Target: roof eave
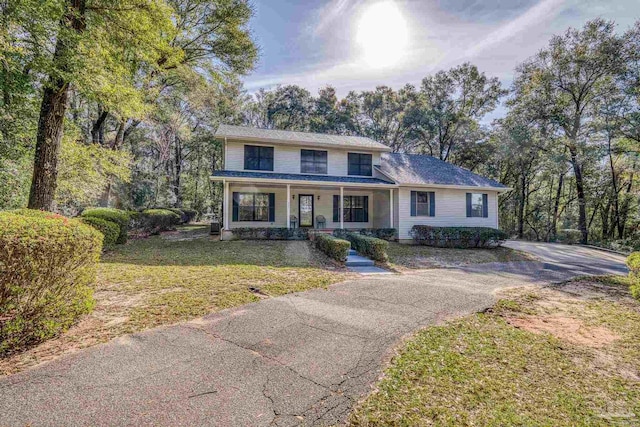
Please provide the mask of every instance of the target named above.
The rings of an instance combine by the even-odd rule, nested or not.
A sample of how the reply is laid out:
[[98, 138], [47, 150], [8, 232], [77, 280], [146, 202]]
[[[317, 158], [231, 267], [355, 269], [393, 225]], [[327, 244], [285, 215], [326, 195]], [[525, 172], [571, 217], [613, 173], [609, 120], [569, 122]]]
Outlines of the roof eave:
[[505, 192], [512, 190], [512, 188], [508, 187], [479, 186], [466, 185], [448, 184], [417, 183], [404, 183], [400, 182], [397, 186], [402, 187], [427, 188], [459, 189], [470, 190], [496, 191], [500, 193]]
[[244, 177], [220, 176], [210, 175], [210, 181], [223, 181], [248, 183], [281, 184], [310, 185], [327, 185], [349, 187], [358, 187], [389, 188], [398, 188], [397, 184], [389, 183], [356, 183], [352, 182], [330, 181], [293, 180], [288, 179]]
[[391, 152], [391, 148], [383, 145], [370, 147], [362, 146], [351, 144], [340, 144], [322, 143], [305, 141], [289, 140], [284, 140], [275, 138], [253, 137], [240, 137], [236, 135], [232, 135], [217, 133], [213, 136], [218, 139], [224, 139], [241, 142], [245, 141], [252, 142], [257, 142], [286, 145], [300, 145], [331, 148], [343, 148], [362, 151]]

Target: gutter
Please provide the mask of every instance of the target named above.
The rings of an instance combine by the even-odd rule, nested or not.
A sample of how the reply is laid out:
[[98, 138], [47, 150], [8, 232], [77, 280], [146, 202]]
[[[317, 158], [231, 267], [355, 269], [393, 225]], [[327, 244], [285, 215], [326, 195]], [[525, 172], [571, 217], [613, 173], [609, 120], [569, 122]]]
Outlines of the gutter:
[[361, 187], [385, 189], [398, 188], [398, 185], [390, 183], [386, 184], [382, 183], [378, 184], [358, 183], [335, 181], [320, 181], [298, 180], [256, 178], [242, 177], [232, 177], [210, 176], [210, 180], [215, 181], [223, 181], [227, 180], [230, 182], [248, 182], [254, 184], [260, 184], [264, 183], [271, 184], [289, 184], [302, 185], [325, 186]]

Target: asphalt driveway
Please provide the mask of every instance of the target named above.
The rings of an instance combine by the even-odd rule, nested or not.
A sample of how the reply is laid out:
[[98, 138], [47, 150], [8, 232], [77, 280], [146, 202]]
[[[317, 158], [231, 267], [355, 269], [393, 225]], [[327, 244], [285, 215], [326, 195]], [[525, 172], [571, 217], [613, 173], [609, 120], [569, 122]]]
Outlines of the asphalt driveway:
[[344, 420], [353, 404], [367, 392], [380, 373], [382, 364], [401, 337], [417, 329], [449, 318], [485, 309], [494, 302], [493, 292], [502, 287], [558, 281], [585, 274], [625, 273], [624, 257], [583, 247], [515, 242], [508, 242], [510, 247], [529, 251], [540, 257], [540, 262], [496, 263], [452, 269], [427, 270], [408, 275], [369, 277], [333, 285], [329, 290], [314, 290], [267, 300], [214, 314], [194, 321], [123, 337], [0, 380], [0, 426], [43, 425], [211, 425], [215, 426], [326, 425]]

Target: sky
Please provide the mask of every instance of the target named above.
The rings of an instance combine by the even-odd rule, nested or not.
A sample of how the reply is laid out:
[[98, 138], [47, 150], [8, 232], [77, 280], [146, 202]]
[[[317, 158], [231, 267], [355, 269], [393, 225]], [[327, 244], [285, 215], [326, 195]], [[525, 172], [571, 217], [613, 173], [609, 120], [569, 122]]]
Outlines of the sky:
[[552, 35], [562, 33], [569, 27], [581, 27], [586, 21], [598, 17], [615, 21], [621, 33], [640, 18], [640, 0], [303, 0], [253, 0], [256, 13], [250, 25], [260, 49], [260, 58], [256, 69], [244, 79], [245, 87], [250, 93], [262, 88], [272, 88], [279, 84], [297, 84], [316, 94], [319, 88], [330, 85], [336, 88], [339, 98], [353, 90], [371, 90], [380, 85], [387, 85], [397, 89], [408, 83], [418, 85], [424, 76], [470, 61], [489, 76], [498, 77], [507, 88], [511, 84], [516, 66], [546, 46]]

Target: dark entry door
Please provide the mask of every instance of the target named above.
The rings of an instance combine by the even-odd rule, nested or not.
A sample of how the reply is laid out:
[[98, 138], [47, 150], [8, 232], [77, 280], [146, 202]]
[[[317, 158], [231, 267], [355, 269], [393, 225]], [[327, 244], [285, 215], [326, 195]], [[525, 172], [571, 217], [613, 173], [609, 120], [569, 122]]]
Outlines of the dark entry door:
[[313, 227], [314, 223], [314, 200], [313, 195], [299, 195], [299, 205], [300, 223], [300, 227]]

